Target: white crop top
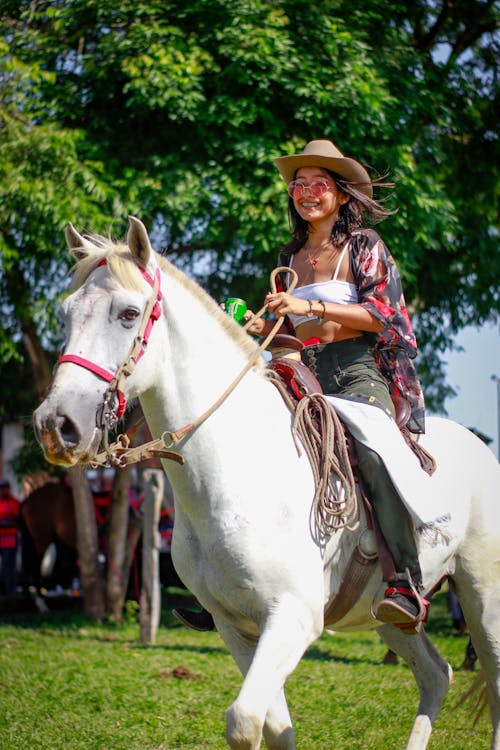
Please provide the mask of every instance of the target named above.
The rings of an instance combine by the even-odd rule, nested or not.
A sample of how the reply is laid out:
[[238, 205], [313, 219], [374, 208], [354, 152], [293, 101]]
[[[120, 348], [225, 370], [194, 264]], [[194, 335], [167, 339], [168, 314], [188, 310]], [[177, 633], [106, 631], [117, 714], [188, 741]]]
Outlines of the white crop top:
[[[318, 282], [296, 288], [291, 293], [292, 296], [302, 299], [318, 300], [340, 304], [354, 304], [358, 302], [358, 291], [356, 286], [353, 282], [342, 281], [337, 279], [338, 273], [343, 259], [348, 247], [348, 241], [344, 246], [341, 253], [332, 279], [324, 282]], [[294, 327], [296, 328], [303, 323], [313, 320], [322, 320], [316, 316], [298, 315], [289, 314], [289, 317]], [[290, 267], [292, 267], [293, 259], [293, 255], [290, 261]]]

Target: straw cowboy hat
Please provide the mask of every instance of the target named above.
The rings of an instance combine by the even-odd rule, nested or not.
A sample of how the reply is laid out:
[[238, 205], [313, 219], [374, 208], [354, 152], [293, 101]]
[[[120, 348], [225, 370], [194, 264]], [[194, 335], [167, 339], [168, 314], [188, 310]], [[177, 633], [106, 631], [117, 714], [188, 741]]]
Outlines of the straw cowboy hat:
[[274, 161], [287, 185], [294, 178], [295, 174], [300, 167], [309, 166], [323, 167], [336, 173], [350, 182], [354, 183], [360, 192], [371, 198], [373, 197], [372, 183], [369, 175], [365, 168], [356, 160], [343, 155], [333, 142], [325, 139], [310, 141], [305, 147], [302, 153], [294, 155], [278, 157]]

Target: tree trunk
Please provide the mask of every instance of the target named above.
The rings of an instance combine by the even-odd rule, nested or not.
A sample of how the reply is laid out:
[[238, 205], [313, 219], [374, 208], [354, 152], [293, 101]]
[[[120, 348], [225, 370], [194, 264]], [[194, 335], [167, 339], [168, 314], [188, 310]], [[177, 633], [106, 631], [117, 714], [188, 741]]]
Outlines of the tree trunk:
[[32, 369], [35, 388], [37, 393], [40, 397], [44, 394], [51, 381], [52, 369], [41, 344], [31, 312], [30, 305], [26, 302], [29, 298], [29, 288], [21, 271], [18, 266], [12, 266], [5, 275], [5, 281], [9, 296], [16, 310], [16, 314], [22, 331], [25, 349]]
[[20, 320], [25, 348], [28, 354], [33, 372], [36, 389], [38, 394], [42, 397], [51, 381], [52, 370], [47, 360], [47, 358], [41, 346], [33, 321], [27, 317]]
[[147, 469], [143, 470], [143, 481], [145, 492], [145, 497], [143, 503], [143, 541], [142, 582], [140, 606], [140, 643], [154, 643], [160, 618], [159, 550], [160, 546], [158, 529], [164, 488], [164, 475], [162, 469]]
[[83, 591], [84, 613], [89, 618], [100, 620], [105, 618], [105, 608], [104, 587], [102, 577], [99, 572], [98, 559], [97, 526], [95, 517], [92, 497], [87, 477], [84, 468], [76, 466], [69, 469], [69, 476], [72, 484], [77, 530], [77, 546], [80, 563], [81, 582]]
[[106, 591], [107, 609], [111, 619], [118, 622], [122, 621], [122, 612], [125, 599], [128, 581], [127, 554], [129, 515], [129, 493], [131, 481], [131, 467], [127, 466], [117, 471], [117, 479], [113, 494], [108, 542], [108, 567]]

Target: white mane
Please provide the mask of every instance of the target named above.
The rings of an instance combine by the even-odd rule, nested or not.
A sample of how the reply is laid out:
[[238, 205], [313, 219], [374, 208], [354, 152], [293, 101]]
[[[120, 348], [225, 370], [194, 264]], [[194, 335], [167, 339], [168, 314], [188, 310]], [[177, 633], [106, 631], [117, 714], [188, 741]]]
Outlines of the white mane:
[[[142, 292], [146, 289], [147, 285], [141, 274], [137, 273], [138, 265], [133, 255], [126, 244], [100, 235], [87, 235], [85, 248], [87, 254], [78, 260], [73, 269], [73, 278], [70, 291], [74, 292], [84, 284], [90, 274], [102, 260], [106, 260], [107, 266], [114, 279], [124, 288]], [[174, 279], [201, 302], [206, 309], [208, 315], [217, 319], [221, 326], [244, 353], [249, 357], [255, 352], [256, 344], [254, 340], [243, 331], [242, 327], [223, 311], [215, 301], [199, 284], [173, 265], [167, 258], [155, 252], [155, 260], [163, 274]], [[257, 369], [265, 370], [265, 363], [261, 358], [256, 365]]]

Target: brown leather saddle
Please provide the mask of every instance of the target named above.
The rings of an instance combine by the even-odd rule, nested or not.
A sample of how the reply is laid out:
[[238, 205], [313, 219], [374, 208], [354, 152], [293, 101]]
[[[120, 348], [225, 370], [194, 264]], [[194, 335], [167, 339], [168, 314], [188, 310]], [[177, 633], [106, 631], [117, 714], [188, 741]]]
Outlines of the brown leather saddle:
[[[294, 336], [283, 334], [275, 336], [269, 347], [274, 358], [268, 363], [268, 369], [277, 374], [291, 399], [296, 403], [301, 400], [304, 396], [316, 393], [322, 394], [323, 390], [317, 378], [312, 372], [300, 359], [300, 351], [304, 348], [304, 344]], [[400, 429], [406, 425], [411, 413], [410, 404], [404, 399], [400, 397], [391, 397], [396, 413], [396, 422]]]
[[[300, 351], [304, 348], [304, 344], [298, 339], [290, 335], [280, 334], [276, 336], [268, 347], [274, 357], [268, 364], [268, 369], [275, 373], [279, 378], [281, 387], [276, 383], [280, 389], [285, 400], [289, 399], [288, 407], [294, 411], [298, 401], [305, 396], [316, 393], [323, 393], [320, 383], [311, 371], [300, 359]], [[412, 411], [409, 402], [402, 397], [391, 395], [395, 411], [395, 420], [407, 444], [418, 459], [424, 471], [431, 476], [437, 467], [434, 458], [412, 437], [407, 425]]]
[[[388, 580], [396, 575], [393, 561], [377, 522], [373, 507], [363, 483], [362, 478], [357, 470], [357, 457], [354, 444], [348, 431], [344, 426], [344, 435], [349, 459], [355, 480], [359, 489], [365, 510], [368, 528], [374, 532], [378, 551], [375, 556], [367, 557], [356, 547], [350, 562], [339, 593], [325, 612], [325, 626], [333, 624], [342, 618], [357, 600], [371, 575], [371, 569], [379, 559], [382, 568], [384, 580]], [[272, 382], [276, 385], [289, 409], [294, 413], [298, 402], [305, 396], [324, 393], [321, 385], [316, 377], [306, 365], [297, 357], [304, 346], [301, 341], [292, 336], [280, 334], [273, 339], [270, 348], [274, 356], [268, 364], [268, 368], [273, 374]]]
[[[300, 361], [300, 352], [304, 347], [303, 343], [294, 336], [279, 334], [273, 340], [269, 348], [273, 354], [273, 358], [268, 364], [268, 368], [274, 375], [273, 381], [280, 391], [290, 410], [294, 412], [299, 401], [306, 396], [314, 394], [322, 394], [323, 390], [317, 378], [306, 365]], [[434, 472], [436, 465], [432, 456], [412, 438], [410, 432], [406, 426], [411, 412], [410, 404], [404, 398], [391, 396], [395, 410], [395, 420], [403, 437], [410, 448], [415, 454], [424, 470], [430, 475]], [[369, 520], [369, 526], [377, 532], [378, 526], [375, 518], [370, 500], [363, 486], [362, 478], [357, 470], [357, 460], [356, 451], [348, 430], [344, 426], [344, 432], [349, 458], [354, 475], [362, 495]], [[379, 555], [382, 565], [389, 565], [389, 555], [379, 531], [378, 538]]]

